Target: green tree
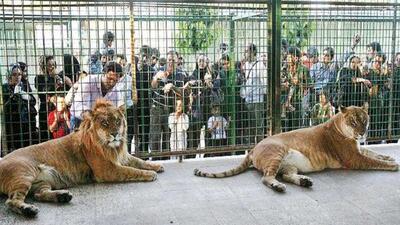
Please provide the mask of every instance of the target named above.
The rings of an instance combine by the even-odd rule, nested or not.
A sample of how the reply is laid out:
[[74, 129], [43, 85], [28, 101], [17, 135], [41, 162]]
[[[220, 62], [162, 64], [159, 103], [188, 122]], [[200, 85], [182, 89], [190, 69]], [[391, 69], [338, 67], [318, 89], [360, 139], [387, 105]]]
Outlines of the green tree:
[[309, 39], [314, 29], [313, 28], [313, 24], [309, 21], [298, 21], [294, 22], [283, 22], [282, 25], [283, 37], [287, 39], [289, 45], [298, 47], [301, 49], [309, 44]]
[[187, 21], [180, 21], [178, 24], [179, 32], [177, 35], [178, 39], [175, 39], [175, 43], [180, 52], [187, 53], [197, 53], [198, 51], [207, 49], [218, 37], [218, 33], [214, 27], [214, 21], [212, 20], [215, 14], [211, 9], [203, 8], [182, 8], [177, 11], [177, 16], [183, 18], [187, 18]]

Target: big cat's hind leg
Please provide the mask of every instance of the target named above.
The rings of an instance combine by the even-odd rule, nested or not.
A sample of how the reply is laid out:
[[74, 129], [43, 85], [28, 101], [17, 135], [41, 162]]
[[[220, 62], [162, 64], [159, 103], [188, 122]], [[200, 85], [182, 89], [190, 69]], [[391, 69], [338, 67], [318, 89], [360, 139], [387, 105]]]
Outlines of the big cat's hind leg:
[[10, 191], [8, 194], [8, 199], [7, 199], [5, 204], [13, 211], [24, 216], [29, 217], [35, 217], [39, 211], [39, 209], [35, 206], [31, 204], [28, 204], [24, 202], [25, 198], [28, 193], [30, 189], [30, 183], [21, 183], [17, 184], [14, 184], [14, 190]]
[[310, 187], [314, 184], [313, 183], [312, 179], [308, 177], [303, 175], [299, 175], [296, 167], [285, 165], [287, 166], [282, 167], [280, 172], [282, 175], [282, 179], [287, 182], [289, 182], [295, 184], [299, 186], [306, 187]]
[[264, 146], [262, 147], [269, 150], [259, 153], [255, 153], [263, 160], [256, 160], [252, 163], [257, 163], [257, 168], [262, 171], [264, 175], [262, 179], [263, 184], [269, 187], [278, 192], [286, 192], [286, 185], [276, 180], [276, 175], [278, 174], [280, 166], [282, 162], [283, 157], [285, 156], [287, 152], [284, 146], [273, 144]]
[[[67, 186], [60, 178], [58, 171], [53, 168], [43, 165], [39, 165], [40, 172], [35, 179], [32, 185], [31, 192], [36, 200], [46, 202], [67, 203], [71, 201], [72, 197], [71, 193], [67, 190], [61, 190]], [[58, 190], [51, 190], [56, 189]]]

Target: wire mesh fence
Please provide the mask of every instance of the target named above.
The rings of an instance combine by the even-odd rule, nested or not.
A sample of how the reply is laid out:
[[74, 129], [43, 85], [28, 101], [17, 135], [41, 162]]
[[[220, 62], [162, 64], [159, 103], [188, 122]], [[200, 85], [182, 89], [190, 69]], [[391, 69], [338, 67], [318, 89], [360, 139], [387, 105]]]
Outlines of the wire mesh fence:
[[[369, 140], [398, 140], [400, 133], [399, 78], [400, 74], [399, 35], [399, 7], [395, 2], [367, 3], [362, 1], [346, 2], [336, 1], [328, 3], [321, 1], [282, 1], [282, 46], [268, 46], [270, 2], [257, 1], [231, 4], [209, 1], [205, 3], [158, 2], [114, 1], [3, 1], [0, 29], [0, 76], [2, 83], [1, 99], [2, 155], [6, 154], [18, 148], [61, 137], [78, 129], [83, 113], [91, 108], [96, 98], [103, 97], [125, 107], [128, 125], [128, 151], [143, 157], [166, 156], [174, 158], [181, 154], [193, 157], [224, 155], [246, 149], [270, 134], [271, 121], [280, 120], [282, 132], [318, 124], [327, 120], [338, 111], [339, 105], [361, 105], [368, 101], [371, 115]], [[271, 48], [281, 52], [281, 108], [268, 108], [276, 95], [268, 95], [268, 85], [273, 75], [267, 59]], [[277, 118], [267, 114], [272, 111], [279, 111], [281, 116]]]

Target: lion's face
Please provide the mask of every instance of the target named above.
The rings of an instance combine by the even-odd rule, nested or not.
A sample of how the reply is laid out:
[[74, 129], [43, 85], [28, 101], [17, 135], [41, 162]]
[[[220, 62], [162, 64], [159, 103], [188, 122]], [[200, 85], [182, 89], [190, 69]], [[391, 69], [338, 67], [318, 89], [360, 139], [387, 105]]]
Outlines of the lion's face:
[[94, 130], [98, 137], [99, 143], [104, 146], [112, 148], [119, 148], [125, 143], [126, 127], [126, 123], [122, 108], [121, 110], [111, 105], [102, 105], [94, 109], [92, 113], [92, 121], [94, 128]]
[[344, 115], [344, 119], [345, 133], [350, 137], [359, 140], [365, 139], [366, 137], [369, 124], [369, 116], [367, 110], [367, 106], [360, 107], [350, 106], [352, 107], [342, 108], [341, 107], [341, 111]]

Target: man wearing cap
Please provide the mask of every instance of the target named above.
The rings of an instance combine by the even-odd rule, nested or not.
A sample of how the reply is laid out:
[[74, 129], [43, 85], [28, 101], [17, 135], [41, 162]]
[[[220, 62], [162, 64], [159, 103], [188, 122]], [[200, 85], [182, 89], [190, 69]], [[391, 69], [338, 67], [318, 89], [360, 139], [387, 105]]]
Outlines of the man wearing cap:
[[83, 112], [91, 109], [93, 105], [97, 99], [102, 98], [106, 99], [114, 103], [115, 106], [119, 107], [125, 104], [125, 100], [120, 93], [124, 93], [127, 91], [121, 90], [122, 85], [115, 86], [123, 75], [122, 67], [117, 63], [112, 61], [107, 63], [103, 68], [103, 74], [92, 74], [78, 81], [78, 88], [76, 92], [70, 109], [71, 113], [71, 129], [77, 129], [81, 123], [82, 117]]

